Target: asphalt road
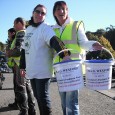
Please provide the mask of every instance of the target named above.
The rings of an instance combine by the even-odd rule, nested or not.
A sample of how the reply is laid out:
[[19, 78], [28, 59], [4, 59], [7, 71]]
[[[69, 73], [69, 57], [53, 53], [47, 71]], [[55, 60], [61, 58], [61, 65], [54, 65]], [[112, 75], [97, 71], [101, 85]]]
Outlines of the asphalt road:
[[[107, 90], [105, 95], [103, 92], [102, 92], [91, 90], [85, 87], [81, 88], [79, 92], [79, 99], [80, 111], [80, 115], [115, 115], [115, 99], [114, 101], [115, 94], [115, 85], [113, 82], [112, 87], [112, 89], [111, 90]], [[6, 79], [3, 85], [3, 89], [1, 90], [0, 91], [0, 115], [18, 115], [19, 111], [20, 110], [11, 110], [7, 105], [12, 102], [14, 101], [13, 87], [12, 80], [12, 74], [5, 74], [5, 77]], [[50, 88], [53, 111], [53, 115], [63, 115], [62, 112], [60, 101], [60, 99], [58, 91], [57, 83], [55, 80], [51, 82]], [[39, 115], [39, 111], [36, 103], [37, 115]], [[109, 93], [112, 92], [111, 94]]]

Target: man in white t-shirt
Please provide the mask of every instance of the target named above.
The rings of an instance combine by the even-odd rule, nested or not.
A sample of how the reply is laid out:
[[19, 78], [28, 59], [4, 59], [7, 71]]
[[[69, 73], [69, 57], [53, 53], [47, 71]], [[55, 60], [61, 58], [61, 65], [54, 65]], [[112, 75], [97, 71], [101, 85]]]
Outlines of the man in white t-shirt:
[[[29, 22], [29, 26], [27, 27], [25, 36], [24, 41], [24, 46], [25, 52], [23, 49], [22, 51], [22, 55], [21, 57], [23, 58], [25, 54], [26, 63], [26, 67], [24, 67], [24, 60], [22, 59], [21, 58], [20, 65], [22, 76], [24, 76], [25, 72], [24, 72], [26, 68], [26, 74], [29, 79], [30, 79], [34, 94], [37, 100], [39, 109], [40, 111], [40, 115], [52, 115], [51, 101], [50, 100], [49, 91], [50, 79], [52, 75], [52, 66], [53, 60], [52, 49], [54, 49], [58, 52], [66, 48], [62, 42], [56, 37], [54, 32], [51, 27], [44, 22], [45, 18], [46, 10], [45, 6], [39, 4], [39, 5], [36, 6], [33, 11], [33, 15], [30, 21]], [[69, 51], [65, 51], [65, 52], [59, 54], [59, 56], [65, 60], [69, 59], [70, 52]]]

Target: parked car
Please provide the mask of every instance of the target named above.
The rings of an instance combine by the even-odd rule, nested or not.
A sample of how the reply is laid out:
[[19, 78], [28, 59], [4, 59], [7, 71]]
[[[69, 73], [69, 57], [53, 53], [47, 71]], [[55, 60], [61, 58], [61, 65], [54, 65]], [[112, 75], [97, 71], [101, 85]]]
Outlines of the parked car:
[[5, 79], [3, 72], [4, 73], [11, 73], [12, 71], [12, 69], [8, 67], [7, 63], [7, 59], [5, 55], [6, 54], [0, 51], [0, 91], [2, 89], [3, 83]]
[[0, 71], [3, 73], [12, 73], [12, 69], [8, 67], [6, 55], [5, 57], [5, 53], [0, 51]]

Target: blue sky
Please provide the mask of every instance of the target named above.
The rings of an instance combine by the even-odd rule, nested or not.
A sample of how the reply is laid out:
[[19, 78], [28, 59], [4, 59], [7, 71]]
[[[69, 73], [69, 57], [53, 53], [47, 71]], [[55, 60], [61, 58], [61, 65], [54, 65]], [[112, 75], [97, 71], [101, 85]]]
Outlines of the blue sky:
[[[114, 14], [115, 8], [115, 0], [65, 0], [69, 8], [69, 16], [73, 18], [75, 20], [83, 20], [83, 21], [85, 25], [85, 30], [94, 32], [98, 29], [106, 29], [106, 27], [110, 27], [110, 25], [111, 25], [115, 26], [115, 12]], [[0, 20], [0, 42], [3, 42], [4, 44], [8, 37], [7, 30], [13, 26], [14, 19], [18, 17], [22, 17], [27, 20], [29, 20], [32, 14], [33, 9], [37, 4], [41, 4], [45, 5], [47, 9], [46, 22], [47, 22], [52, 25], [53, 24], [55, 24], [55, 21], [53, 17], [52, 12], [53, 6], [56, 0], [0, 0], [0, 15], [1, 13]]]

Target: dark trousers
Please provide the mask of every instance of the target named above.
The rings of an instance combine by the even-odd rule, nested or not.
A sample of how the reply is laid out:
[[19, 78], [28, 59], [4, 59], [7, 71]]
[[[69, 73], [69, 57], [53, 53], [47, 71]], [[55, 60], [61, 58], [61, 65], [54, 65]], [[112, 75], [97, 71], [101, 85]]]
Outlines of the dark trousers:
[[31, 79], [31, 84], [33, 89], [34, 95], [37, 100], [38, 105], [40, 113], [40, 115], [52, 115], [51, 107], [51, 103], [50, 99], [49, 92], [50, 79], [48, 78], [46, 79]]
[[23, 113], [20, 115], [35, 115], [35, 102], [33, 92], [31, 87], [30, 80], [26, 79], [25, 77], [21, 77], [20, 74], [20, 70], [18, 66], [15, 66], [16, 74], [15, 78], [14, 76], [15, 81], [14, 79], [15, 83], [15, 90], [16, 100], [19, 107], [20, 108], [20, 112]]
[[16, 72], [15, 68], [12, 68], [13, 72], [13, 79], [14, 91], [14, 95], [15, 97], [14, 102], [17, 103], [16, 96], [16, 92], [15, 94], [16, 88], [16, 78], [15, 80], [16, 76]]

